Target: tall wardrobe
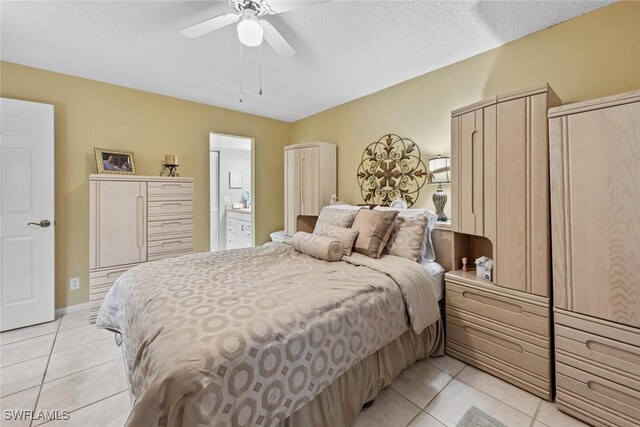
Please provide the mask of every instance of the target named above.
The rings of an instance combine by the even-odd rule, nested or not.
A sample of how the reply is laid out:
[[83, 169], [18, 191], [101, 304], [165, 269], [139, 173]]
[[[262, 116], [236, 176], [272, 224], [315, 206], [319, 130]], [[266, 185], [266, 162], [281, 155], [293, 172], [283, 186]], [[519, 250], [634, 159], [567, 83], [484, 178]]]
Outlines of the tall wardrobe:
[[297, 231], [312, 231], [313, 227], [322, 207], [330, 204], [332, 196], [337, 193], [337, 145], [320, 141], [311, 143], [289, 145], [284, 148], [284, 155], [285, 173], [284, 177], [285, 193], [285, 235], [292, 236]]
[[181, 177], [170, 178], [132, 175], [96, 174], [89, 176], [89, 215], [90, 219], [89, 274], [90, 300], [90, 321], [94, 323], [104, 298], [116, 280], [132, 267], [145, 262], [192, 253], [194, 248], [194, 199], [193, 195], [194, 183], [193, 178]]
[[593, 425], [630, 427], [640, 425], [640, 91], [562, 106], [549, 111], [550, 134], [551, 196], [557, 405], [559, 409]]
[[451, 355], [548, 400], [552, 399], [553, 389], [550, 280], [551, 276], [549, 215], [548, 109], [561, 103], [547, 84], [527, 90], [495, 96], [452, 112], [451, 126], [452, 146], [452, 229], [455, 233], [455, 252], [458, 260], [466, 256], [470, 268], [477, 257], [486, 256], [494, 260], [492, 281], [477, 277], [474, 271], [462, 271], [461, 267], [446, 274], [446, 352]]

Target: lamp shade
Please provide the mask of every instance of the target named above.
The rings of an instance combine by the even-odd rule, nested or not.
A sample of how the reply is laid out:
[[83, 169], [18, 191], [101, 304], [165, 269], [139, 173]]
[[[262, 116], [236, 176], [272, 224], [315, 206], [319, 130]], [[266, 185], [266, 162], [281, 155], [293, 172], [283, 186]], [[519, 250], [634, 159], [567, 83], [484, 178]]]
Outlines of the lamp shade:
[[249, 16], [245, 16], [237, 25], [237, 30], [239, 39], [241, 43], [247, 46], [253, 47], [258, 46], [262, 43], [263, 37], [263, 31], [262, 27], [259, 22], [256, 18]]
[[451, 169], [450, 157], [438, 155], [437, 157], [429, 159], [428, 166], [429, 170], [430, 184], [435, 184], [450, 183], [451, 181], [450, 173]]

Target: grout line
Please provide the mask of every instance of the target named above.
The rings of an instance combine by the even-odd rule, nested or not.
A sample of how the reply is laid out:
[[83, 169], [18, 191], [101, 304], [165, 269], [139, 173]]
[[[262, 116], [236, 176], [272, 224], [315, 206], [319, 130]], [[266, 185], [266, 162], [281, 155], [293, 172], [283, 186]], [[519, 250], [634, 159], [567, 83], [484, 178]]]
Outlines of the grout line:
[[[38, 392], [33, 409], [34, 413], [37, 409], [43, 386], [47, 371], [53, 350], [56, 340], [59, 329], [61, 324], [62, 318], [60, 318], [51, 347], [45, 368], [43, 373], [42, 378]], [[34, 419], [31, 419], [29, 425], [31, 427], [33, 426]]]
[[532, 419], [532, 424], [535, 419], [536, 414], [537, 416], [537, 411], [540, 407], [542, 399], [532, 394], [527, 391], [522, 389], [499, 378], [494, 376], [487, 372], [480, 370], [482, 369], [475, 368], [483, 373], [493, 377], [506, 383], [538, 399], [539, 399], [538, 406], [536, 412], [533, 416], [523, 412], [523, 411], [513, 406], [509, 403], [489, 393], [484, 391], [465, 381], [456, 377], [456, 381], [457, 380], [479, 392], [491, 398], [528, 417]]
[[16, 366], [16, 365], [27, 362], [35, 360], [41, 358], [46, 357], [51, 353], [47, 353], [34, 357], [30, 358], [21, 360], [19, 362], [13, 363], [3, 366], [0, 367], [0, 370], [3, 369]]
[[117, 357], [117, 358], [102, 362], [80, 370], [58, 377], [52, 379], [48, 381], [43, 382], [43, 384], [48, 384], [55, 381], [80, 373], [84, 372], [91, 369], [107, 364], [119, 359], [121, 357]]
[[419, 414], [417, 414], [407, 423], [405, 427], [407, 427], [420, 416], [423, 412], [421, 411], [419, 412], [417, 413]]
[[532, 427], [534, 426], [536, 422], [542, 406], [542, 398], [539, 402], [533, 417], [532, 416], [532, 421], [530, 425]]
[[[69, 411], [69, 415], [80, 410], [88, 407], [100, 402], [118, 395], [124, 393], [128, 391], [127, 389], [120, 391], [113, 394], [109, 396], [102, 398], [99, 399], [93, 402], [80, 407], [75, 409], [71, 411]], [[37, 427], [51, 422], [51, 420], [49, 420], [35, 426], [33, 427]]]
[[95, 344], [102, 341], [109, 340], [114, 341], [113, 336], [109, 336], [101, 338], [95, 340], [84, 342], [80, 344], [73, 345], [56, 351], [54, 346], [54, 350], [51, 354], [55, 354], [59, 353], [87, 345], [92, 344], [96, 345]]
[[420, 412], [422, 411], [419, 406], [394, 389], [392, 388], [392, 384], [387, 387], [387, 388], [396, 394], [401, 397], [408, 402], [413, 406], [417, 408]]
[[[11, 345], [23, 342], [32, 339], [40, 338], [45, 336], [48, 335], [55, 334], [56, 332], [57, 331], [52, 331], [50, 332], [44, 333], [39, 335], [35, 335], [30, 337], [28, 337], [7, 343], [3, 342], [0, 344], [0, 348]], [[0, 342], [2, 341], [1, 339]]]

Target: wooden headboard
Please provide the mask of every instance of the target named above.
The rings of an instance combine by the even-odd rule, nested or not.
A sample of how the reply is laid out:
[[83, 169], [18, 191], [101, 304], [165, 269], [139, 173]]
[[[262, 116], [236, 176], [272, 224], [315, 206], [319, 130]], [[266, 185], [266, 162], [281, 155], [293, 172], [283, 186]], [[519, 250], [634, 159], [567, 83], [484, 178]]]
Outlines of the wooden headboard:
[[458, 266], [457, 255], [454, 250], [456, 234], [452, 232], [450, 223], [437, 223], [431, 235], [436, 258], [436, 262], [442, 265], [445, 271], [457, 270]]

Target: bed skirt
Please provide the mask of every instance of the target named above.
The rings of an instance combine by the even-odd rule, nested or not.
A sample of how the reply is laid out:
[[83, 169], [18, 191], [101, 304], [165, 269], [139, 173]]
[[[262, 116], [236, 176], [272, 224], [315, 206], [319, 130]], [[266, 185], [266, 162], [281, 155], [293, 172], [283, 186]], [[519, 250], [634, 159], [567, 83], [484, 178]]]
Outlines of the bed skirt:
[[410, 329], [398, 338], [364, 359], [347, 371], [305, 405], [279, 424], [283, 427], [347, 427], [352, 425], [358, 416], [364, 404], [374, 399], [381, 390], [390, 385], [401, 372], [419, 360], [444, 354], [444, 340], [443, 321], [439, 320], [420, 334], [416, 334]]

